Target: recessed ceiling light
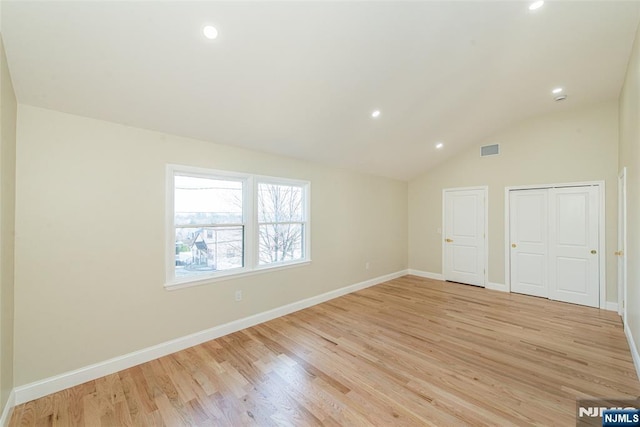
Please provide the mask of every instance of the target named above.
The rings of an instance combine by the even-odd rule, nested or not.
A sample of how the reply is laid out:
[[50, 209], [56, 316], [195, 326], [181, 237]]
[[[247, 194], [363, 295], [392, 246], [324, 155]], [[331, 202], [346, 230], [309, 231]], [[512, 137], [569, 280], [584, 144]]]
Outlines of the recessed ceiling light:
[[437, 148], [435, 149], [439, 149], [443, 148], [444, 144], [442, 142], [438, 142], [435, 147]]
[[529, 9], [530, 10], [532, 11], [538, 9], [543, 6], [544, 2], [543, 0], [539, 0], [530, 4]]
[[208, 25], [203, 28], [203, 33], [205, 37], [212, 40], [217, 38], [218, 34], [218, 32], [216, 28], [210, 25]]
[[555, 88], [552, 91], [553, 94], [558, 94], [562, 92], [563, 90], [563, 88], [559, 87]]
[[377, 118], [379, 117], [381, 113], [380, 110], [375, 110], [371, 113], [371, 117], [373, 118]]

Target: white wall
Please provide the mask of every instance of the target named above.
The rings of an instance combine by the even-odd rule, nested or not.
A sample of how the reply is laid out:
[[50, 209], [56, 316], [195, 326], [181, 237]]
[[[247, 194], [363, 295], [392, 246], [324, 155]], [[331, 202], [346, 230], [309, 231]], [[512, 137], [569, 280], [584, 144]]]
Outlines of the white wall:
[[627, 167], [627, 261], [628, 274], [627, 307], [628, 326], [634, 338], [636, 346], [640, 344], [640, 225], [637, 220], [640, 216], [640, 59], [640, 29], [636, 36], [628, 66], [625, 81], [621, 93], [619, 102], [620, 114], [620, 135], [619, 168]]
[[[407, 183], [343, 171], [304, 162], [105, 122], [22, 105], [18, 110], [16, 230], [15, 363], [15, 386], [42, 379], [358, 282], [407, 268]], [[165, 165], [169, 163], [311, 180], [312, 265], [173, 291], [164, 290]], [[236, 303], [233, 297], [235, 289], [243, 289], [243, 301]], [[370, 271], [363, 268], [366, 261], [371, 263]]]
[[[606, 180], [606, 225], [607, 301], [616, 301], [616, 261], [613, 255], [616, 245], [617, 199], [618, 119], [616, 102], [612, 101], [603, 104], [531, 118], [507, 128], [487, 139], [460, 153], [409, 183], [409, 268], [434, 273], [442, 273], [441, 236], [436, 231], [442, 224], [442, 190], [447, 188], [488, 185], [489, 189], [489, 282], [504, 284], [505, 257], [504, 252], [504, 188], [508, 186]], [[480, 158], [479, 152], [480, 145], [500, 143], [501, 152], [500, 156]]]
[[3, 43], [0, 36], [0, 269], [0, 408], [4, 408], [13, 387], [14, 351], [14, 251], [15, 217], [15, 182], [16, 160], [16, 119], [17, 105], [13, 87], [7, 64]]

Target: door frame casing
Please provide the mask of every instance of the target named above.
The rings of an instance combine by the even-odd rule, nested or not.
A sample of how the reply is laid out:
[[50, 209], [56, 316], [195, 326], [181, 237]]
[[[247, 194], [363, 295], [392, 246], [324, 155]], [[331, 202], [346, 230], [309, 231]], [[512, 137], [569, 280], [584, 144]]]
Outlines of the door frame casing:
[[464, 191], [469, 191], [482, 190], [484, 194], [484, 274], [483, 278], [484, 284], [482, 286], [486, 288], [489, 282], [488, 279], [489, 270], [488, 259], [488, 242], [489, 238], [488, 227], [488, 206], [489, 202], [488, 197], [488, 186], [476, 186], [474, 187], [464, 187], [446, 188], [442, 190], [442, 226], [440, 235], [442, 259], [442, 274], [443, 280], [446, 280], [445, 273], [445, 244], [444, 235], [446, 228], [446, 207], [445, 198], [447, 192]]
[[605, 229], [606, 225], [605, 196], [605, 181], [588, 181], [586, 182], [580, 182], [553, 184], [530, 185], [514, 186], [505, 187], [505, 242], [504, 246], [505, 252], [505, 284], [507, 292], [511, 292], [510, 247], [510, 191], [517, 190], [540, 189], [547, 189], [569, 187], [576, 187], [595, 186], [599, 188], [599, 196], [598, 251], [600, 255], [599, 260], [599, 309], [606, 309], [606, 244], [605, 240], [606, 236]]
[[[627, 169], [624, 166], [618, 175], [618, 202], [617, 251], [622, 251], [622, 273], [619, 267], [617, 268], [618, 276], [618, 313], [622, 318], [623, 324], [627, 326], [627, 289], [628, 285], [627, 262], [627, 189], [626, 183]], [[621, 261], [617, 260], [618, 265]]]

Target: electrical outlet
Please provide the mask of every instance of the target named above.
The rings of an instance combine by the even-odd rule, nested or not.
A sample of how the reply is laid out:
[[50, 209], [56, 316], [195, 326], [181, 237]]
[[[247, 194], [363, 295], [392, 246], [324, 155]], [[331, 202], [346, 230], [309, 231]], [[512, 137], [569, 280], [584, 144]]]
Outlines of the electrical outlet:
[[370, 268], [370, 262], [366, 262], [365, 265], [365, 270], [369, 270]]
[[235, 293], [235, 301], [237, 302], [242, 300], [242, 291], [240, 290], [236, 290]]

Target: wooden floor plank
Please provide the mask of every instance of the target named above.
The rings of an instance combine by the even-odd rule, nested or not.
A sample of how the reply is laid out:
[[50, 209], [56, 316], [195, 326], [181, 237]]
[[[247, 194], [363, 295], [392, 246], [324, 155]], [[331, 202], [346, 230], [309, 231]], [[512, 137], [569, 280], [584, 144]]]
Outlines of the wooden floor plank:
[[576, 398], [634, 398], [640, 395], [640, 386], [619, 317], [614, 312], [411, 276], [405, 276], [182, 351], [13, 408], [9, 426], [213, 426], [388, 425], [405, 426], [494, 425], [573, 425]]

